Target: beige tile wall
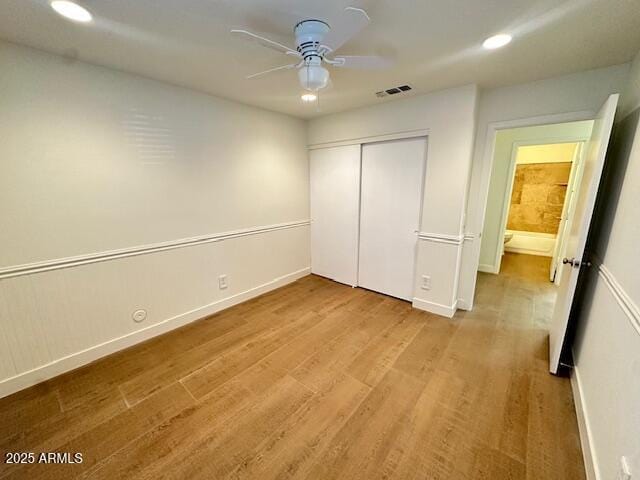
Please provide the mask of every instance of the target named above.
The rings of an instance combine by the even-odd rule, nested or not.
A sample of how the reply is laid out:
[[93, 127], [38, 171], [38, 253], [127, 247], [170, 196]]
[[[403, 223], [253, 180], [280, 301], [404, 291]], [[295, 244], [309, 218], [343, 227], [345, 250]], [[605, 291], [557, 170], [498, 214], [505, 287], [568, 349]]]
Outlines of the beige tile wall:
[[508, 220], [507, 229], [511, 230], [557, 234], [571, 168], [571, 162], [564, 163], [542, 163], [517, 165], [516, 170]]

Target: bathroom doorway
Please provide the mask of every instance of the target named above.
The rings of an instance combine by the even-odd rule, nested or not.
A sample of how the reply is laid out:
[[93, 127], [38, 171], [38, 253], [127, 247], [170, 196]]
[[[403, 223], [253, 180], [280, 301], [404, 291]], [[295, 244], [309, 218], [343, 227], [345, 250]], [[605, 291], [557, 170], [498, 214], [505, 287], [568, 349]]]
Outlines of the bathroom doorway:
[[576, 180], [579, 180], [583, 142], [569, 142], [545, 144], [530, 144], [515, 141], [513, 149], [512, 173], [506, 201], [505, 218], [503, 219], [504, 229], [503, 255], [500, 261], [501, 267], [505, 252], [520, 255], [530, 255], [544, 257], [532, 263], [545, 267], [547, 276], [551, 282], [559, 283], [562, 272], [558, 265], [565, 244], [566, 234], [575, 205], [574, 196]]
[[589, 139], [593, 125], [591, 120], [499, 130], [496, 134], [494, 154], [480, 254], [479, 271], [498, 274], [517, 271], [519, 276], [529, 276], [538, 280], [559, 284], [562, 271], [558, 266], [561, 262], [566, 236], [575, 202], [575, 186], [579, 184], [585, 142]]

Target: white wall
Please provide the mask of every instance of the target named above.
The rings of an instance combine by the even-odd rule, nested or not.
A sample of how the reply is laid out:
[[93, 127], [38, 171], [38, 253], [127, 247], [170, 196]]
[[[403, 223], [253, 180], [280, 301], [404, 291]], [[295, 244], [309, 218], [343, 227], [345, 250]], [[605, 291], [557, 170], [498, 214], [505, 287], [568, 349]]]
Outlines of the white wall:
[[[306, 273], [309, 266], [308, 162], [303, 121], [123, 73], [66, 59], [6, 43], [0, 43], [0, 134], [0, 219], [0, 396], [180, 324], [205, 315]], [[140, 307], [148, 310], [148, 318], [140, 324], [132, 322], [131, 313]], [[229, 289], [218, 289], [218, 275], [228, 274]], [[221, 238], [228, 231], [236, 234]]]
[[[464, 214], [466, 188], [470, 170], [471, 153], [475, 124], [475, 114], [477, 91], [476, 86], [467, 86], [426, 95], [411, 97], [393, 102], [325, 116], [310, 121], [308, 135], [310, 145], [329, 144], [333, 142], [350, 141], [395, 133], [428, 130], [428, 147], [420, 239], [418, 249], [414, 306], [450, 316], [456, 309], [458, 275], [463, 240], [462, 229]], [[428, 291], [419, 288], [421, 275], [431, 275], [432, 289]]]
[[638, 253], [638, 240], [640, 236], [640, 207], [638, 203], [640, 188], [640, 53], [634, 63], [631, 80], [622, 97], [622, 112], [614, 129], [614, 139], [610, 147], [605, 174], [604, 201], [598, 209], [595, 251], [601, 263], [598, 268], [592, 268], [589, 288], [580, 317], [580, 324], [574, 348], [575, 367], [573, 381], [574, 393], [583, 409], [584, 422], [581, 426], [584, 440], [590, 438], [590, 448], [584, 448], [594, 460], [594, 478], [604, 480], [616, 477], [622, 456], [628, 456], [634, 478], [640, 475], [640, 257]]
[[594, 115], [610, 94], [621, 92], [628, 77], [629, 65], [626, 64], [548, 79], [531, 83], [493, 89], [481, 92], [478, 105], [477, 130], [474, 144], [472, 173], [469, 189], [465, 230], [468, 237], [475, 240], [465, 242], [464, 263], [461, 270], [459, 294], [459, 299], [464, 305], [472, 302], [480, 250], [480, 241], [477, 234], [481, 232], [484, 219], [482, 214], [487, 198], [489, 173], [485, 160], [485, 143], [490, 125], [536, 117], [556, 115], [557, 117], [551, 122], [540, 119], [540, 123], [548, 123], [559, 122], [564, 114], [581, 111], [584, 119]]
[[512, 158], [515, 143], [534, 143], [539, 141], [551, 143], [558, 141], [569, 141], [588, 140], [592, 127], [593, 121], [581, 121], [568, 123], [516, 128], [498, 131], [496, 136], [492, 167], [490, 175], [482, 235], [480, 245], [479, 267], [481, 271], [497, 273], [498, 269], [498, 255], [500, 254], [504, 231], [502, 224], [509, 207], [508, 191], [513, 179], [513, 169]]

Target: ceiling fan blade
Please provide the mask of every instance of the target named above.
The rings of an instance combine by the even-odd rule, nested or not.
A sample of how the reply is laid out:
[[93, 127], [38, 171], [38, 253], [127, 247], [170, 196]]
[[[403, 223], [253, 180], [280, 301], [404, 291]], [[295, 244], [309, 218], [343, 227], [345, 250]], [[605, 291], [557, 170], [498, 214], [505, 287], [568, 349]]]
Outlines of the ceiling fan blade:
[[337, 67], [347, 68], [368, 69], [383, 69], [391, 67], [394, 63], [391, 59], [379, 56], [348, 56], [342, 55], [334, 58], [332, 61], [333, 65]]
[[323, 43], [330, 47], [333, 52], [337, 50], [363, 29], [370, 23], [370, 18], [364, 9], [353, 7], [346, 7], [343, 16], [336, 22], [332, 23], [331, 28]]
[[254, 41], [267, 48], [289, 55], [293, 55], [299, 57], [300, 55], [297, 51], [285, 45], [267, 38], [251, 32], [246, 30], [234, 29], [230, 31], [231, 33], [238, 36], [248, 40]]
[[246, 79], [250, 79], [265, 75], [274, 72], [285, 70], [288, 70], [296, 67], [300, 64], [294, 63], [290, 64], [276, 67], [260, 72], [253, 74], [247, 76]]

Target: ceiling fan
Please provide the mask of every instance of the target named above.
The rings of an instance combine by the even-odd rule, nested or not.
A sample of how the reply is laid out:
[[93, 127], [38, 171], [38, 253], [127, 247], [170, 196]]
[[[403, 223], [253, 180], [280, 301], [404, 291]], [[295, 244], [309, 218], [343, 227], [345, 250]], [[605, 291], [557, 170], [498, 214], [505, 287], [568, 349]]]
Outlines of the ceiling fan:
[[334, 53], [370, 23], [370, 18], [364, 9], [353, 7], [346, 7], [344, 11], [345, 21], [336, 27], [332, 27], [326, 22], [315, 19], [309, 19], [298, 22], [293, 29], [295, 37], [295, 49], [247, 30], [234, 29], [230, 32], [249, 40], [256, 41], [263, 46], [280, 52], [295, 59], [293, 63], [275, 67], [264, 71], [249, 75], [245, 78], [251, 79], [279, 71], [297, 69], [299, 82], [302, 88], [310, 92], [316, 92], [326, 87], [330, 80], [330, 74], [323, 64], [333, 67], [373, 69], [389, 67], [392, 63], [389, 59], [378, 56], [358, 56], [338, 55]]

